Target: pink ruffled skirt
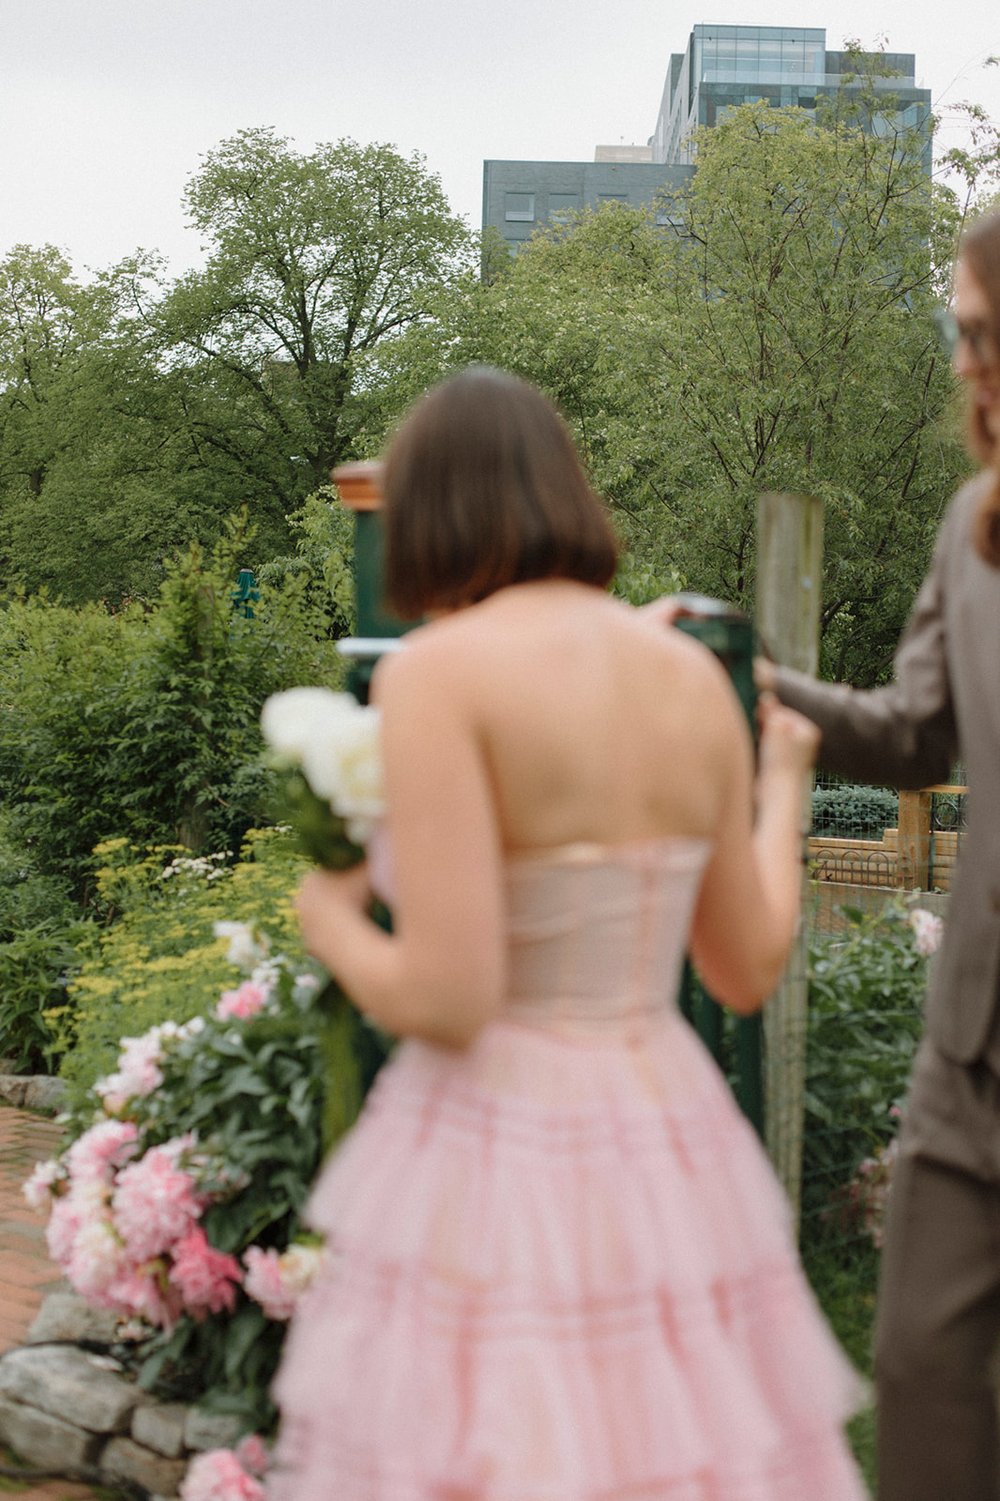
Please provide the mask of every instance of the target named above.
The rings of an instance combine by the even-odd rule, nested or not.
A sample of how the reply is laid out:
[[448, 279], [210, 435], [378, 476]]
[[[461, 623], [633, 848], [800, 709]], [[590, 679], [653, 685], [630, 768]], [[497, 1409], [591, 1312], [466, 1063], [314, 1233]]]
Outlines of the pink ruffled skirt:
[[569, 1036], [504, 1021], [490, 1025], [466, 1054], [407, 1042], [379, 1078], [358, 1125], [324, 1170], [310, 1202], [309, 1221], [328, 1236], [330, 1264], [297, 1313], [275, 1388], [283, 1415], [270, 1501], [861, 1501], [865, 1493], [840, 1428], [864, 1396], [862, 1385], [834, 1343], [798, 1265], [784, 1199], [760, 1146], [700, 1043], [680, 1017], [667, 1012], [628, 1042]]

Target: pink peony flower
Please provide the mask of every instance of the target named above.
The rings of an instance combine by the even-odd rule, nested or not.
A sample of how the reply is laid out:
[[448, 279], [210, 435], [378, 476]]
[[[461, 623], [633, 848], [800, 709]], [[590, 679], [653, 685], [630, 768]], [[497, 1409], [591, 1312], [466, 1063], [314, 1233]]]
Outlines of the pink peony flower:
[[198, 1456], [191, 1462], [179, 1493], [181, 1501], [265, 1501], [265, 1490], [259, 1480], [248, 1474], [233, 1451], [220, 1449], [207, 1452]]
[[131, 1269], [109, 1285], [107, 1295], [110, 1305], [128, 1316], [135, 1316], [147, 1325], [171, 1330], [183, 1310], [180, 1292], [170, 1285], [165, 1274], [165, 1264], [161, 1261], [153, 1261], [144, 1267]]
[[269, 1454], [266, 1446], [258, 1434], [251, 1434], [244, 1437], [237, 1445], [235, 1451], [236, 1456], [243, 1468], [252, 1475], [263, 1476], [269, 1466]]
[[272, 1249], [263, 1250], [259, 1247], [250, 1247], [244, 1254], [243, 1259], [247, 1269], [244, 1285], [247, 1294], [259, 1303], [268, 1317], [277, 1320], [287, 1320], [291, 1318], [301, 1295], [313, 1282], [323, 1263], [325, 1252], [319, 1247], [292, 1245], [284, 1254]]
[[109, 1217], [94, 1215], [79, 1223], [70, 1255], [64, 1269], [72, 1287], [86, 1299], [106, 1304], [110, 1296], [109, 1289], [125, 1268], [124, 1249]]
[[141, 1038], [124, 1038], [121, 1043], [117, 1070], [110, 1075], [96, 1082], [94, 1091], [101, 1096], [105, 1109], [112, 1114], [120, 1112], [131, 1099], [147, 1097], [164, 1081], [159, 1065], [162, 1060], [162, 1028], [153, 1028]]
[[70, 1196], [59, 1198], [53, 1205], [52, 1210], [46, 1229], [46, 1240], [50, 1256], [63, 1271], [68, 1266], [81, 1222], [81, 1213], [78, 1206]]
[[235, 1287], [242, 1279], [242, 1272], [236, 1258], [213, 1249], [200, 1225], [194, 1225], [173, 1247], [170, 1280], [180, 1292], [187, 1312], [198, 1320], [207, 1313], [231, 1312], [235, 1302]]
[[252, 980], [247, 980], [235, 990], [223, 992], [216, 1008], [216, 1017], [221, 1020], [233, 1018], [241, 1020], [248, 1020], [257, 1015], [266, 1004], [269, 992], [264, 986]]
[[51, 1205], [57, 1188], [65, 1179], [65, 1170], [57, 1160], [51, 1159], [37, 1164], [22, 1187], [22, 1193], [29, 1206], [39, 1213]]
[[124, 1242], [130, 1259], [137, 1264], [152, 1259], [167, 1251], [184, 1236], [200, 1215], [202, 1207], [192, 1176], [177, 1166], [177, 1159], [191, 1143], [185, 1137], [150, 1149], [139, 1161], [128, 1164], [119, 1174], [112, 1201], [115, 1224]]
[[66, 1157], [72, 1186], [76, 1186], [88, 1181], [96, 1183], [110, 1184], [116, 1171], [134, 1155], [137, 1148], [138, 1132], [134, 1123], [129, 1121], [105, 1120], [88, 1129], [69, 1148]]
[[909, 921], [914, 933], [914, 945], [918, 953], [923, 957], [929, 957], [935, 953], [939, 947], [942, 939], [944, 924], [940, 917], [922, 908], [914, 908], [909, 915]]

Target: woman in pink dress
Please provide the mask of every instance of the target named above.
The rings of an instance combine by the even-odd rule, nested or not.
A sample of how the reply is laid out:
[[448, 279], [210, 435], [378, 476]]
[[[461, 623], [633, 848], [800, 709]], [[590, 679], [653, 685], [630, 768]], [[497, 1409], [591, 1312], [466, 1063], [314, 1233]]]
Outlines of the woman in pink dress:
[[608, 596], [616, 543], [560, 418], [539, 391], [497, 370], [468, 369], [419, 401], [390, 446], [385, 474], [388, 594], [402, 614], [430, 618], [377, 673], [392, 846], [394, 934], [369, 922], [367, 872], [311, 874], [299, 895], [306, 941], [370, 1018], [403, 1042], [376, 1082], [359, 1123], [322, 1172], [308, 1217], [329, 1238], [329, 1269], [300, 1307], [276, 1387], [284, 1418], [269, 1495], [276, 1501], [860, 1501], [864, 1491], [840, 1431], [859, 1386], [819, 1315], [798, 1264], [782, 1195], [757, 1140], [675, 1002], [685, 950], [714, 994], [742, 1014], [756, 1010], [778, 980], [797, 923], [800, 885], [799, 806], [816, 739], [805, 719], [774, 704], [766, 705], [757, 778], [749, 736], [727, 678], [707, 651]]

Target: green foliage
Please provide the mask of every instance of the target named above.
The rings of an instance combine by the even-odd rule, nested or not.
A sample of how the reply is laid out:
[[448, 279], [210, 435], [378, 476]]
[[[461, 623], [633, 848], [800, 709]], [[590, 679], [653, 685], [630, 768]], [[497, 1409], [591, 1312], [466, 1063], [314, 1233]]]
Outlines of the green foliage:
[[85, 924], [40, 922], [20, 930], [16, 936], [0, 943], [0, 1053], [17, 1073], [43, 1073], [48, 1069], [56, 1042], [47, 1016], [64, 1002], [67, 982], [76, 960], [76, 944], [82, 941], [87, 931]]
[[305, 578], [306, 604], [318, 634], [321, 622], [325, 623], [327, 634], [334, 639], [354, 633], [355, 611], [353, 570], [354, 522], [332, 486], [322, 486], [307, 498], [302, 507], [287, 518], [295, 543], [295, 554], [272, 559], [259, 569], [259, 583], [266, 587], [281, 583], [290, 576]]
[[243, 421], [226, 420], [226, 439], [253, 495], [278, 488], [287, 511], [328, 478], [331, 465], [355, 455], [354, 436], [377, 378], [381, 347], [430, 316], [442, 285], [469, 259], [468, 233], [448, 208], [439, 182], [417, 154], [405, 159], [388, 145], [360, 146], [347, 139], [300, 155], [270, 129], [242, 130], [210, 152], [186, 189], [187, 211], [210, 251], [205, 270], [183, 276], [157, 311], [163, 335], [181, 362], [192, 417], [210, 433], [219, 421], [218, 398], [228, 395]]
[[9, 811], [10, 833], [45, 874], [72, 882], [79, 895], [93, 845], [114, 834], [149, 843], [185, 842], [194, 848], [235, 848], [244, 830], [265, 814], [270, 783], [260, 764], [259, 711], [268, 694], [299, 682], [337, 683], [341, 670], [330, 640], [316, 638], [324, 623], [311, 615], [306, 578], [289, 578], [264, 591], [252, 621], [231, 610], [230, 594], [247, 542], [240, 525], [232, 525], [209, 556], [196, 546], [170, 568], [154, 610], [132, 606], [114, 615], [96, 604], [73, 610], [39, 599], [14, 601], [0, 612], [0, 788]]
[[895, 1133], [893, 1109], [903, 1098], [922, 1025], [922, 1003], [927, 977], [927, 961], [918, 954], [904, 906], [894, 902], [872, 917], [852, 908], [841, 909], [847, 926], [841, 934], [814, 936], [810, 956], [805, 1139], [803, 1169], [803, 1236], [806, 1243], [844, 1242], [859, 1230], [842, 1222], [843, 1194], [862, 1161], [884, 1147]]
[[114, 920], [103, 932], [94, 932], [81, 954], [81, 968], [70, 984], [68, 1001], [47, 1016], [64, 1059], [61, 1071], [78, 1101], [98, 1077], [111, 1072], [121, 1037], [140, 1035], [164, 1021], [183, 1022], [210, 1009], [231, 976], [224, 940], [213, 937], [215, 921], [244, 921], [264, 926], [276, 948], [289, 957], [304, 960], [292, 903], [295, 888], [308, 866], [286, 830], [256, 830], [248, 833], [238, 864], [192, 856], [177, 847], [141, 851], [121, 837], [99, 846], [95, 853], [104, 863], [96, 874], [98, 900]]
[[178, 437], [183, 431], [183, 396], [175, 394], [144, 308], [162, 292], [161, 269], [154, 257], [136, 256], [82, 284], [58, 250], [19, 246], [0, 263], [0, 588], [46, 589], [65, 601], [105, 598], [115, 605], [128, 598], [153, 596], [163, 579], [166, 560], [194, 537], [209, 543], [219, 534], [225, 514], [244, 498], [235, 490], [223, 495], [202, 469], [197, 477]]
[[890, 789], [860, 785], [845, 784], [836, 786], [816, 788], [812, 794], [812, 831], [814, 835], [824, 835], [840, 838], [881, 838], [884, 829], [896, 827], [898, 822], [898, 793]]
[[934, 190], [921, 165], [919, 142], [902, 135], [868, 135], [850, 118], [819, 125], [803, 111], [742, 105], [697, 139], [697, 172], [670, 212], [680, 231], [659, 226], [654, 213], [613, 205], [531, 239], [503, 274], [479, 288], [455, 318], [450, 360], [488, 359], [533, 378], [555, 397], [572, 423], [599, 488], [612, 502], [626, 547], [667, 582], [672, 570], [692, 588], [749, 608], [755, 588], [755, 506], [762, 490], [818, 494], [825, 502], [824, 667], [862, 685], [884, 677], [948, 497], [969, 468], [952, 414], [955, 380], [937, 342], [931, 315], [947, 282], [957, 220], [953, 199]]
[[139, 252], [83, 284], [59, 250], [17, 246], [0, 263], [0, 592], [41, 589], [64, 601], [153, 599], [172, 559], [191, 540], [210, 548], [233, 509], [247, 504], [257, 529], [256, 553], [242, 561], [252, 567], [290, 552], [289, 518], [328, 477], [331, 465], [368, 449], [422, 384], [412, 358], [399, 362], [397, 347], [408, 332], [411, 352], [419, 349], [418, 327], [432, 325], [443, 290], [471, 274], [471, 239], [420, 156], [403, 157], [387, 145], [327, 144], [301, 155], [268, 128], [241, 131], [209, 153], [188, 185], [185, 205], [209, 255], [204, 269], [169, 283], [159, 258]]
[[[290, 899], [306, 863], [297, 853], [290, 830], [253, 831], [238, 866], [169, 849], [139, 853], [120, 839], [101, 847], [100, 895], [117, 920], [94, 942], [71, 991], [78, 1010], [53, 1019], [75, 1041], [63, 1068], [71, 1087], [71, 1136], [76, 1137], [108, 1114], [131, 1121], [138, 1127], [140, 1152], [193, 1133], [211, 1201], [199, 1221], [213, 1248], [238, 1258], [251, 1246], [282, 1253], [303, 1234], [299, 1219], [335, 1121], [338, 1135], [355, 1120], [364, 1091], [386, 1054], [386, 1044], [321, 976], [301, 952]], [[123, 1353], [136, 1366], [141, 1384], [164, 1396], [239, 1415], [247, 1428], [269, 1429], [275, 1416], [269, 1393], [286, 1329], [240, 1291], [233, 1309], [201, 1318], [185, 1313], [172, 1330], [151, 1335]], [[220, 992], [233, 985], [233, 964], [212, 926], [219, 920], [245, 923], [243, 972], [254, 966], [255, 1001], [264, 1008], [246, 1020], [215, 1013]], [[195, 1027], [164, 1029], [157, 1044], [159, 1083], [151, 1090], [119, 1072], [104, 1090], [92, 1086], [116, 1070], [119, 1036], [141, 1036], [165, 1023], [182, 1024], [194, 1018]]]

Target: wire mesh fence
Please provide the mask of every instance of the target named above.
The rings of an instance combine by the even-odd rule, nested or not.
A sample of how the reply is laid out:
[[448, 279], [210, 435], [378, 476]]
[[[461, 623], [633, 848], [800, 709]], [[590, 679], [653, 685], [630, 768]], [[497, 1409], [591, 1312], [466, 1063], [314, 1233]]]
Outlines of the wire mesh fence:
[[898, 792], [891, 788], [856, 785], [828, 775], [819, 776], [812, 797], [812, 823], [809, 851], [812, 879], [856, 888], [898, 888], [949, 891], [965, 827], [967, 794], [962, 767], [954, 768], [948, 784], [921, 792]]
[[[868, 1371], [881, 1240], [905, 1094], [920, 1033], [929, 960], [918, 948], [912, 917], [915, 906], [943, 916], [954, 863], [964, 830], [967, 795], [959, 774], [944, 790], [900, 795], [889, 789], [873, 789], [882, 795], [862, 800], [857, 794], [872, 792], [825, 778], [814, 801], [814, 821], [806, 911], [808, 1004], [805, 1019], [802, 1154], [799, 1190], [801, 1250], [808, 1274], [823, 1307], [852, 1358]], [[861, 1450], [871, 1441], [871, 1414], [862, 1422]], [[835, 825], [839, 833], [816, 832]]]

